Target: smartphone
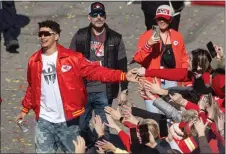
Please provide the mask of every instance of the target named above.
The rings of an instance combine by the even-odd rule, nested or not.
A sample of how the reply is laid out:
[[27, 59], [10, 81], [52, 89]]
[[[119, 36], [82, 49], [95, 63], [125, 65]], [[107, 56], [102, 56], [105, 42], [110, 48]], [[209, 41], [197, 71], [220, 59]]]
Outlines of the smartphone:
[[217, 55], [217, 53], [212, 42], [211, 41], [206, 44], [206, 45], [210, 54], [212, 58], [215, 58]]
[[21, 130], [21, 131], [25, 133], [29, 130], [28, 125], [24, 122], [26, 121], [20, 120], [17, 122], [17, 124]]
[[130, 143], [133, 144], [131, 143], [135, 144], [138, 143], [137, 130], [136, 128], [131, 128], [129, 129], [130, 131]]
[[140, 125], [139, 128], [139, 132], [142, 142], [142, 144], [145, 144], [150, 142], [149, 138], [149, 134], [148, 125], [146, 124], [144, 125]]
[[[155, 25], [152, 26], [152, 30], [153, 32], [152, 33], [154, 38], [156, 38], [160, 37], [160, 30], [159, 26]], [[155, 34], [155, 32], [156, 32], [156, 33]]]

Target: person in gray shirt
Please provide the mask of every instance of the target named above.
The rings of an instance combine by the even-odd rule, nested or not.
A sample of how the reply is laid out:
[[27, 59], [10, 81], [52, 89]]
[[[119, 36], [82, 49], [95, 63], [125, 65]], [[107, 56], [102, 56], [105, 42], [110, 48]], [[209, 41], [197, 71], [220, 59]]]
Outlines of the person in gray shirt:
[[[113, 69], [119, 69], [127, 73], [127, 60], [124, 43], [122, 39], [122, 35], [109, 28], [107, 24], [105, 23], [106, 19], [106, 15], [104, 3], [96, 2], [90, 5], [88, 18], [91, 24], [87, 27], [79, 29], [73, 37], [70, 46], [71, 49], [82, 53], [85, 57], [91, 61], [103, 66]], [[115, 83], [111, 84], [107, 84], [95, 81], [86, 81], [86, 86], [88, 93], [88, 101], [86, 105], [85, 113], [80, 117], [80, 129], [82, 130], [81, 134], [85, 139], [88, 147], [94, 144], [95, 140], [98, 137], [92, 138], [93, 134], [89, 127], [89, 122], [92, 116], [92, 111], [94, 110], [96, 114], [100, 115], [102, 121], [107, 122], [105, 114], [104, 107], [112, 104], [113, 99], [117, 97], [119, 92], [119, 84]], [[124, 82], [120, 84], [121, 86], [121, 92], [119, 95], [119, 104], [127, 102], [128, 88], [128, 82]], [[109, 128], [105, 127], [104, 137], [109, 140]]]

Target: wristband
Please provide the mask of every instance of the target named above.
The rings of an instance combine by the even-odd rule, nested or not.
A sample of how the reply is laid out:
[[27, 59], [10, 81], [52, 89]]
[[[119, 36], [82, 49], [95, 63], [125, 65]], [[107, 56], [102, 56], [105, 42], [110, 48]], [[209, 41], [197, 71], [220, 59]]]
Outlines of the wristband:
[[124, 118], [125, 117], [120, 117], [119, 121], [120, 121], [121, 124], [122, 122]]

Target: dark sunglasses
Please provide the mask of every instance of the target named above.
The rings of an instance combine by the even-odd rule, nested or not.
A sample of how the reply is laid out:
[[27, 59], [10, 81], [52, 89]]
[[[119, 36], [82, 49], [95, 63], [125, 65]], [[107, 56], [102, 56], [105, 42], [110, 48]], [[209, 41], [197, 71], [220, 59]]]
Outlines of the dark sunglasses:
[[103, 17], [107, 14], [104, 12], [99, 12], [91, 14], [90, 15], [90, 16], [96, 18], [99, 14], [101, 18], [102, 17]]
[[38, 34], [39, 37], [42, 37], [44, 34], [45, 37], [53, 35], [55, 35], [55, 33], [47, 31], [40, 31]]

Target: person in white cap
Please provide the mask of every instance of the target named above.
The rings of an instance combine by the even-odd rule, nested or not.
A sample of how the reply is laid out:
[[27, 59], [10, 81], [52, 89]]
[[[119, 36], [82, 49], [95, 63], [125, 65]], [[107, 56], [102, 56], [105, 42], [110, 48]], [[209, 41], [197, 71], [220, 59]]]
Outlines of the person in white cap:
[[179, 27], [180, 19], [180, 13], [183, 9], [185, 5], [184, 6], [184, 1], [141, 1], [141, 8], [144, 14], [145, 19], [145, 23], [147, 30], [149, 30], [153, 27], [152, 26], [157, 24], [155, 19], [154, 19], [156, 11], [157, 8], [162, 5], [169, 5], [173, 11], [174, 13], [170, 27], [175, 30], [178, 31]]
[[[136, 52], [133, 58], [133, 60], [140, 64], [147, 69], [171, 68], [188, 68], [188, 56], [185, 48], [184, 41], [182, 35], [178, 32], [174, 30], [169, 28], [169, 24], [170, 24], [172, 20], [173, 12], [169, 5], [162, 5], [157, 8], [156, 13], [155, 19], [157, 23], [156, 31], [150, 30], [147, 31], [140, 36], [137, 47]], [[151, 100], [145, 100], [146, 107], [148, 111], [155, 113], [164, 114], [152, 104], [154, 102]], [[162, 80], [158, 79], [158, 83], [159, 82], [163, 88], [167, 88], [171, 87], [178, 86], [178, 82], [172, 81]], [[152, 78], [148, 78], [146, 79], [152, 82]], [[160, 136], [165, 135], [164, 133]]]

